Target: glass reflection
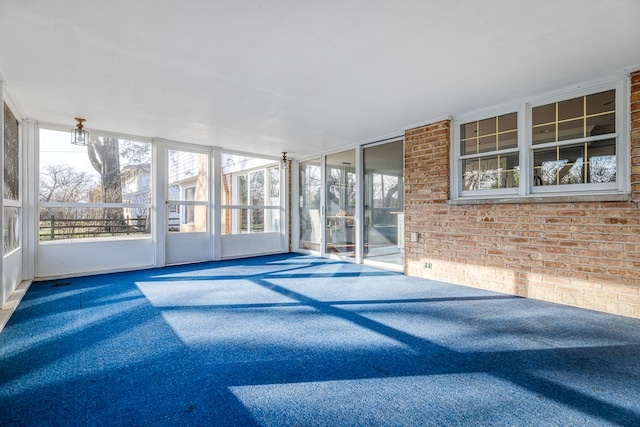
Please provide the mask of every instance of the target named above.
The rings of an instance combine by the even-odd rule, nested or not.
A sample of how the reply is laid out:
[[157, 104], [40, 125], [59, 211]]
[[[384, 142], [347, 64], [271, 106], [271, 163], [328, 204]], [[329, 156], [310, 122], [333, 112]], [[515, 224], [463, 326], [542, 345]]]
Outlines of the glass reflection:
[[391, 143], [365, 148], [364, 153], [364, 198], [365, 202], [364, 225], [364, 259], [401, 265], [403, 264], [404, 235], [403, 186], [403, 141], [398, 141]]
[[355, 257], [355, 226], [356, 186], [355, 149], [326, 156], [326, 174], [325, 178], [326, 186], [326, 242], [325, 249], [327, 253], [351, 257]]

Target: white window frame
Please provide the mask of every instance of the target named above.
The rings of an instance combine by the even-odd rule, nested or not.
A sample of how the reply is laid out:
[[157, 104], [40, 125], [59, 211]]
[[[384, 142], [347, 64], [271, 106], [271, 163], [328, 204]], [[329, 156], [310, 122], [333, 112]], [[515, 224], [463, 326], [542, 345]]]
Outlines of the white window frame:
[[[279, 169], [278, 163], [274, 162], [273, 164], [268, 164], [253, 168], [246, 169], [232, 174], [232, 184], [233, 188], [232, 199], [233, 205], [222, 206], [225, 208], [229, 208], [233, 209], [232, 218], [232, 234], [261, 234], [265, 232], [252, 232], [252, 222], [250, 212], [254, 209], [262, 209], [265, 213], [264, 219], [265, 225], [268, 217], [267, 212], [274, 210], [279, 210], [282, 203], [281, 197], [278, 198], [279, 203], [274, 204], [274, 198], [270, 197], [271, 185], [271, 177], [270, 170], [275, 167]], [[264, 185], [263, 189], [264, 193], [264, 205], [251, 205], [251, 174], [260, 171], [264, 174]], [[240, 187], [239, 178], [245, 175], [247, 182], [247, 204], [241, 204], [240, 196], [240, 192], [236, 190]], [[240, 218], [240, 209], [247, 209], [247, 230], [243, 232], [240, 228], [241, 223]]]
[[[519, 187], [463, 191], [462, 186], [462, 161], [469, 158], [486, 157], [491, 157], [500, 154], [509, 154], [522, 152], [523, 140], [522, 125], [523, 111], [522, 107], [517, 105], [510, 105], [492, 110], [485, 110], [472, 114], [459, 117], [453, 121], [452, 131], [453, 135], [452, 139], [455, 143], [451, 151], [453, 159], [452, 167], [451, 198], [469, 198], [492, 197], [518, 196], [519, 192]], [[461, 144], [460, 126], [467, 123], [483, 120], [512, 113], [517, 113], [518, 126], [517, 130], [518, 148], [513, 148], [479, 153], [471, 155], [462, 155], [460, 150]], [[520, 180], [522, 177], [522, 165], [523, 160], [522, 155], [519, 156], [520, 174]]]
[[[524, 203], [537, 202], [541, 199], [548, 199], [558, 198], [563, 201], [626, 200], [630, 194], [629, 92], [629, 77], [617, 76], [587, 85], [579, 85], [510, 104], [482, 110], [454, 117], [452, 121], [451, 134], [452, 147], [450, 151], [451, 172], [450, 183], [450, 203], [456, 204], [475, 203]], [[545, 144], [532, 145], [532, 108], [605, 91], [616, 90], [616, 131], [610, 139], [616, 139], [616, 182], [610, 183], [568, 184], [564, 185], [534, 186], [533, 179], [533, 150], [549, 146], [564, 145], [565, 141]], [[520, 175], [518, 188], [462, 191], [462, 160], [469, 156], [460, 156], [460, 126], [473, 121], [480, 120], [516, 112], [518, 115], [518, 144]], [[567, 144], [587, 141], [591, 139], [600, 139], [595, 137], [570, 140]], [[492, 151], [481, 155], [490, 156]]]

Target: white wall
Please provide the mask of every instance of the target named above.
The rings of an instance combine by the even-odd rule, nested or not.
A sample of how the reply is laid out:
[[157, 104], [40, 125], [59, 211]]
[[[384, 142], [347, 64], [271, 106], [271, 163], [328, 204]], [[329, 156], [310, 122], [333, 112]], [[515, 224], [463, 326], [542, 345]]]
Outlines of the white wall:
[[102, 239], [84, 239], [71, 242], [67, 241], [53, 242], [44, 242], [40, 244], [37, 252], [36, 273], [36, 278], [41, 278], [80, 275], [112, 271], [129, 270], [150, 267], [154, 266], [155, 258], [153, 240], [149, 238], [136, 238], [114, 239], [104, 238]]
[[255, 233], [251, 234], [245, 234], [227, 235], [221, 236], [221, 256], [223, 259], [244, 257], [251, 256], [275, 253], [280, 253], [288, 251], [284, 239], [284, 234], [280, 233]]

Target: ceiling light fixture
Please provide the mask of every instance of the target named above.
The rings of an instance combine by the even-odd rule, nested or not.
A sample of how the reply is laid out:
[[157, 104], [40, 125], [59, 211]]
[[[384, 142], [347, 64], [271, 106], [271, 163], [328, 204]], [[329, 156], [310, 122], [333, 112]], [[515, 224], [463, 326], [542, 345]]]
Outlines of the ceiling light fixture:
[[71, 130], [71, 143], [75, 145], [82, 146], [88, 146], [88, 140], [89, 134], [84, 128], [83, 123], [87, 120], [80, 118], [74, 118], [77, 122], [76, 127]]

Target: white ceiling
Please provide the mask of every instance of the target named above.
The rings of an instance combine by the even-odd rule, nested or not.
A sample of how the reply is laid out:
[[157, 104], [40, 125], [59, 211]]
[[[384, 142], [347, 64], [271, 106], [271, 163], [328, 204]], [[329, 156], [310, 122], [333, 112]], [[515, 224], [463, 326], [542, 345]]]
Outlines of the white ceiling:
[[161, 0], [0, 0], [0, 72], [8, 93], [24, 118], [73, 126], [75, 117], [85, 117], [89, 128], [276, 155], [285, 150], [294, 158], [396, 133], [416, 123], [486, 107], [631, 68], [636, 70], [640, 62], [640, 0], [380, 0]]

